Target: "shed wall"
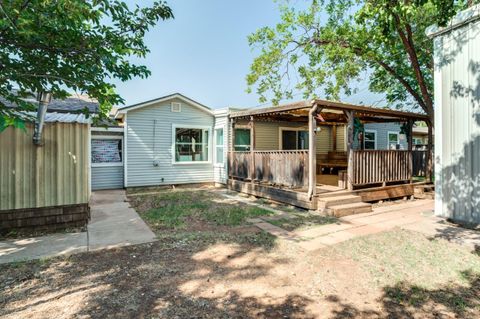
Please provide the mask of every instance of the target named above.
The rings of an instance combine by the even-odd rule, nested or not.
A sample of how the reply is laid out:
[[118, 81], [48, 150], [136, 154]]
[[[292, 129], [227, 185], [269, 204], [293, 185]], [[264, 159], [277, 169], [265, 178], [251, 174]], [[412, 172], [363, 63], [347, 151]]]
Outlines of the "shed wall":
[[[435, 115], [435, 166], [436, 198], [435, 211], [436, 215], [447, 217], [459, 221], [470, 223], [480, 223], [480, 58], [480, 21], [477, 16], [477, 20], [466, 24], [439, 36], [434, 39], [435, 56], [435, 102], [436, 106]], [[476, 5], [477, 15], [480, 7]]]
[[43, 136], [44, 145], [39, 147], [34, 145], [32, 141], [33, 133], [33, 125], [27, 125], [26, 132], [10, 127], [0, 134], [0, 210], [31, 208], [88, 203], [89, 197], [88, 169], [89, 163], [89, 125], [76, 123], [46, 123], [44, 127]]

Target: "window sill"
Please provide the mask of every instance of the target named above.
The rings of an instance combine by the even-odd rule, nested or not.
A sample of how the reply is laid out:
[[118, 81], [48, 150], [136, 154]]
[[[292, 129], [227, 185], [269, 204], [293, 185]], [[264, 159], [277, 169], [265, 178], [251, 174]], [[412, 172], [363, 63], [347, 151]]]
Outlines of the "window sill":
[[212, 164], [212, 162], [210, 161], [191, 161], [189, 162], [173, 162], [172, 165], [199, 165]]
[[123, 166], [123, 162], [119, 163], [93, 163], [92, 162], [91, 167], [106, 167], [119, 166], [117, 167]]
[[225, 166], [225, 164], [223, 163], [216, 163], [215, 162], [214, 167], [219, 168], [224, 168]]

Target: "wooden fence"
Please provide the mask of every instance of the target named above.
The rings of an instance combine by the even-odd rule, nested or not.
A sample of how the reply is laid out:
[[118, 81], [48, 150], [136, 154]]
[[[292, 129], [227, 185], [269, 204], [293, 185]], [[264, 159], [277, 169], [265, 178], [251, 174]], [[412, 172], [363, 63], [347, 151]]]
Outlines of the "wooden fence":
[[352, 185], [363, 185], [379, 183], [410, 181], [412, 177], [412, 155], [410, 151], [396, 150], [364, 150], [360, 151], [352, 151], [353, 160], [351, 163], [353, 164], [352, 173]]
[[233, 152], [229, 152], [229, 177], [242, 180], [252, 180], [258, 182], [295, 188], [308, 186], [308, 151], [304, 150], [280, 150], [276, 151]]

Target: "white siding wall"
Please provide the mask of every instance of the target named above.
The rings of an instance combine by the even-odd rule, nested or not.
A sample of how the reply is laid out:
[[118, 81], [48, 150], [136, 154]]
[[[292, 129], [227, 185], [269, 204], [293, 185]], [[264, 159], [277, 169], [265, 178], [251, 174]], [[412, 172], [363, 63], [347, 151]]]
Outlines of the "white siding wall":
[[435, 53], [435, 163], [436, 198], [435, 211], [436, 215], [452, 218], [459, 221], [475, 223], [480, 223], [480, 53], [480, 22], [478, 18], [480, 14], [480, 6], [477, 5], [463, 13], [453, 24], [457, 24], [469, 17], [477, 16], [477, 20], [460, 26], [436, 37], [434, 41]]
[[[127, 183], [127, 187], [160, 185], [210, 182], [214, 182], [213, 157], [213, 134], [214, 116], [180, 100], [174, 99], [161, 103], [129, 111], [127, 117]], [[172, 140], [172, 124], [181, 125], [209, 126], [210, 130], [209, 139], [210, 163], [196, 164], [172, 164], [173, 151]], [[181, 112], [171, 112], [171, 101], [181, 103]], [[157, 159], [160, 165], [155, 167], [153, 163]]]
[[[224, 132], [224, 138], [223, 142], [224, 150], [224, 161], [223, 165], [219, 164], [214, 164], [214, 181], [217, 183], [226, 184], [228, 176], [227, 175], [227, 161], [228, 157], [227, 155], [229, 142], [229, 137], [228, 118], [226, 113], [215, 117], [215, 129], [219, 128], [223, 128]], [[217, 150], [213, 149], [214, 153]], [[215, 148], [215, 142], [213, 146]]]

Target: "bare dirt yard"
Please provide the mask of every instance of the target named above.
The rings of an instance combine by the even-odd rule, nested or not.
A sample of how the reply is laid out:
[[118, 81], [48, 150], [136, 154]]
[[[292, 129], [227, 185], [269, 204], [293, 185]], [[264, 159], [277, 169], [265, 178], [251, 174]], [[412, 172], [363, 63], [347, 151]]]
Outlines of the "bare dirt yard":
[[[129, 196], [131, 203], [157, 234], [159, 240], [154, 243], [38, 261], [18, 263], [0, 266], [0, 317], [5, 318], [480, 318], [480, 256], [444, 240], [429, 239], [418, 233], [397, 229], [391, 231], [354, 239], [340, 244], [310, 252], [304, 251], [293, 242], [281, 240], [261, 231], [249, 223], [247, 219], [265, 215], [275, 220], [272, 211], [238, 202], [228, 201], [217, 193], [206, 190], [174, 190], [154, 194]], [[290, 229], [300, 227], [321, 227], [336, 220], [307, 216], [303, 222], [295, 210], [293, 220], [277, 219], [276, 224]]]

